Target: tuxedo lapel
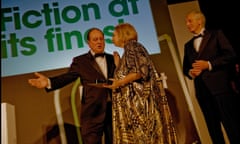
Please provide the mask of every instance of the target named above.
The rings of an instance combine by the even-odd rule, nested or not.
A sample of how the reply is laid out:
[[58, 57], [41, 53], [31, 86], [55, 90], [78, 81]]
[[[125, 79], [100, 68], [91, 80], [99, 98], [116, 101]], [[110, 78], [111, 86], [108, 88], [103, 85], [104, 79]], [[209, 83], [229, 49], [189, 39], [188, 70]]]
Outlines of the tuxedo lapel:
[[205, 32], [203, 36], [203, 38], [199, 48], [199, 56], [197, 57], [200, 57], [203, 51], [206, 47], [206, 43], [207, 44], [210, 37], [210, 33], [209, 32]]
[[112, 61], [113, 61], [115, 60], [111, 59], [111, 56], [107, 54], [106, 54], [107, 68], [107, 74], [108, 78], [111, 78], [110, 75], [111, 77], [114, 71], [113, 70]]
[[104, 77], [104, 75], [101, 70], [96, 61], [95, 60], [95, 59], [89, 51], [88, 55], [90, 59], [93, 59], [89, 61], [91, 62], [90, 63], [95, 70]]

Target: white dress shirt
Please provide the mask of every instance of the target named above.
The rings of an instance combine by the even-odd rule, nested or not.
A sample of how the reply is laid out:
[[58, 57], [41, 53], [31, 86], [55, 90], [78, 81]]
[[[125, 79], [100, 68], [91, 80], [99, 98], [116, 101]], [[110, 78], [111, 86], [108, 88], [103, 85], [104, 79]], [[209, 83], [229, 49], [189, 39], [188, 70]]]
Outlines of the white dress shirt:
[[105, 56], [103, 57], [96, 57], [95, 59], [99, 66], [106, 79], [107, 79], [107, 68], [106, 57]]

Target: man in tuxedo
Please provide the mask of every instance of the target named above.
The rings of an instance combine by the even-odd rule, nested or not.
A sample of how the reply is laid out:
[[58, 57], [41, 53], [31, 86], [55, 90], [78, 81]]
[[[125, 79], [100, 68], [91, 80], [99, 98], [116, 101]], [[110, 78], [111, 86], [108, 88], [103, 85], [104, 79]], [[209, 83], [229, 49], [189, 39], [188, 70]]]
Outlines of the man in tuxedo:
[[232, 89], [231, 90], [229, 68], [234, 63], [236, 56], [234, 50], [229, 42], [221, 30], [209, 30], [205, 29], [205, 16], [199, 11], [192, 11], [186, 15], [186, 24], [188, 29], [195, 37], [191, 39], [184, 45], [183, 74], [189, 78], [194, 80], [196, 96], [204, 116], [209, 132], [211, 139], [212, 137], [213, 144], [225, 144], [224, 138], [221, 129], [221, 123], [222, 123], [226, 131], [229, 140], [231, 144], [235, 144], [240, 143], [240, 129], [239, 122], [237, 119], [240, 113], [236, 107], [237, 106], [236, 97], [234, 97]]
[[79, 77], [83, 86], [83, 95], [81, 103], [81, 114], [80, 118], [81, 124], [81, 133], [84, 144], [101, 144], [101, 139], [104, 131], [106, 144], [112, 144], [112, 135], [111, 96], [111, 91], [106, 88], [101, 88], [89, 85], [89, 83], [94, 83], [98, 80], [103, 81], [113, 77], [115, 67], [113, 55], [108, 54], [104, 53], [105, 44], [104, 35], [100, 29], [96, 28], [93, 28], [88, 31], [87, 40], [90, 49], [88, 53], [78, 56], [74, 57], [71, 65], [69, 69], [66, 73], [53, 77], [49, 78], [39, 73], [35, 73], [36, 78], [30, 79], [28, 80], [31, 85], [40, 88], [45, 88], [47, 92], [49, 92], [61, 88], [70, 83], [74, 81]]

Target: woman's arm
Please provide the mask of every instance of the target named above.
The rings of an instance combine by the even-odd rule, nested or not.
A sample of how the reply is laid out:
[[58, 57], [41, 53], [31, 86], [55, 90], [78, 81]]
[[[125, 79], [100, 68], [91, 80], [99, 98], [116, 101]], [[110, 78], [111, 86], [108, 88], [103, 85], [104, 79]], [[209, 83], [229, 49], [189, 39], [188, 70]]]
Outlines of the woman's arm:
[[132, 82], [141, 78], [141, 74], [139, 73], [129, 73], [127, 76], [122, 79], [116, 80], [112, 79], [113, 81], [112, 85], [104, 85], [104, 87], [112, 89], [115, 89], [121, 86], [123, 86]]

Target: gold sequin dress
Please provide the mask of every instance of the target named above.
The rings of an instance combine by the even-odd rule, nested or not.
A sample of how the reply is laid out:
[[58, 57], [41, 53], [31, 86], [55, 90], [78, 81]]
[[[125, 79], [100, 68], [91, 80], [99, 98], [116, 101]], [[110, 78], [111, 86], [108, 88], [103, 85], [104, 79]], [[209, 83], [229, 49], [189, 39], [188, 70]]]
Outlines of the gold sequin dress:
[[136, 41], [129, 41], [125, 46], [123, 55], [120, 63], [115, 72], [114, 79], [121, 79], [129, 73], [134, 72], [141, 73], [142, 79], [133, 82], [123, 86], [117, 89], [113, 92], [112, 100], [113, 114], [113, 143], [116, 144], [176, 144], [177, 142], [176, 132], [175, 130], [166, 96], [163, 91], [159, 86], [160, 81], [157, 75], [156, 70], [151, 60], [147, 51], [141, 44]]

